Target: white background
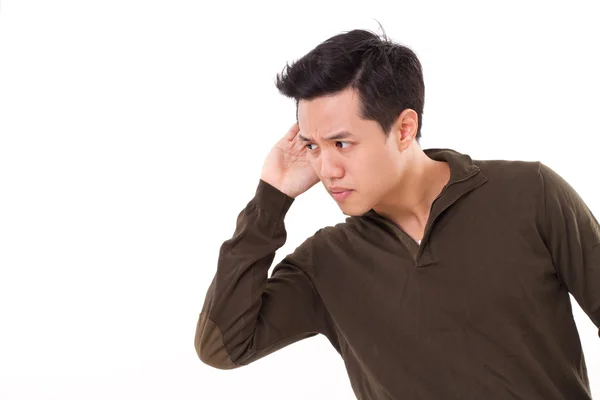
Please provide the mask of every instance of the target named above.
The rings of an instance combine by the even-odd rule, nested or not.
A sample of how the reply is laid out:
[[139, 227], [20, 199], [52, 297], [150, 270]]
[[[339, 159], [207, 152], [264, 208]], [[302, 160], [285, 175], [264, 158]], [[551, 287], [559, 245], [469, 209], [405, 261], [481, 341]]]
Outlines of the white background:
[[[378, 31], [378, 20], [391, 38], [414, 49], [423, 63], [426, 91], [422, 147], [450, 147], [479, 159], [543, 160], [573, 185], [596, 215], [600, 215], [598, 151], [600, 76], [598, 7], [594, 1], [526, 2], [334, 1], [269, 3], [239, 1], [216, 4], [187, 0], [19, 1], [2, 0], [0, 16], [0, 399], [354, 399], [342, 360], [322, 335], [299, 342], [244, 368], [227, 371], [213, 369], [199, 361], [193, 345], [197, 317], [216, 267], [219, 245], [233, 234], [236, 216], [253, 196], [266, 153], [295, 120], [293, 101], [278, 94], [273, 82], [276, 73], [330, 36], [356, 28]], [[277, 262], [320, 227], [340, 222], [346, 218], [319, 184], [295, 201], [285, 221], [289, 239], [276, 255]], [[595, 326], [574, 302], [574, 311], [586, 357], [593, 395], [600, 399], [600, 343]]]

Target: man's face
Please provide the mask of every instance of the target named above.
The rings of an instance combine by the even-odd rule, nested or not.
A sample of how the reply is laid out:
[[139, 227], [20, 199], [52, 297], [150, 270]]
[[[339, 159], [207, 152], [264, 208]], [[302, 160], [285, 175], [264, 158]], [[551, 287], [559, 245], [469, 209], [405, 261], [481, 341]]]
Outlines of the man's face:
[[[393, 188], [398, 182], [399, 170], [398, 153], [394, 134], [386, 141], [384, 133], [377, 122], [364, 120], [359, 117], [359, 100], [358, 93], [350, 88], [338, 94], [316, 98], [310, 101], [300, 100], [298, 107], [298, 119], [301, 136], [308, 139], [305, 143], [307, 149], [306, 156], [323, 185], [328, 189], [333, 186], [351, 189], [350, 195], [344, 199], [336, 200], [345, 215], [361, 215], [379, 203]], [[331, 140], [324, 140], [340, 132], [350, 132], [348, 136]]]

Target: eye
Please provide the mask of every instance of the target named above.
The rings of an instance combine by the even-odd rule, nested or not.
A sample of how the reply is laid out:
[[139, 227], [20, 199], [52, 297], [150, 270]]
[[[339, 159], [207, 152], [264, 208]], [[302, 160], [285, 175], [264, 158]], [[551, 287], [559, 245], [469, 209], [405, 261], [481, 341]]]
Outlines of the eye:
[[[311, 143], [309, 144], [306, 145], [306, 147], [311, 151], [315, 149], [309, 147], [315, 145]], [[336, 145], [340, 143], [346, 144], [349, 145], [351, 144], [349, 142], [337, 141], [336, 140]], [[343, 148], [347, 148], [348, 146], [344, 147], [340, 147]]]

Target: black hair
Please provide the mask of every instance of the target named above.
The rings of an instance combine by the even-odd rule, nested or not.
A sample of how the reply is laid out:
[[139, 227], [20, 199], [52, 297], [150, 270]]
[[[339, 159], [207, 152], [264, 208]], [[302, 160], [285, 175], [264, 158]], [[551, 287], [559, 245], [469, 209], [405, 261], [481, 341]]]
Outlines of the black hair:
[[407, 47], [392, 41], [383, 33], [381, 37], [371, 31], [355, 29], [330, 37], [291, 65], [287, 63], [282, 72], [276, 76], [276, 86], [280, 93], [296, 100], [296, 108], [300, 99], [307, 100], [337, 93], [349, 87], [357, 90], [359, 97], [361, 118], [378, 122], [387, 138], [393, 124], [404, 109], [411, 108], [418, 114], [418, 125], [416, 140], [420, 139], [424, 104], [424, 84], [421, 64], [415, 52]]

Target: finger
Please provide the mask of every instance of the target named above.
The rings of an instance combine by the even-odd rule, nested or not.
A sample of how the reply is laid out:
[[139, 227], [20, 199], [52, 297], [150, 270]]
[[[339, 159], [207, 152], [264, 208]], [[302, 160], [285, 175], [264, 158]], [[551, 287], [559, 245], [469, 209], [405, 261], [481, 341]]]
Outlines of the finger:
[[299, 132], [299, 125], [297, 122], [293, 124], [284, 137], [286, 139], [291, 141], [291, 140], [295, 139], [295, 138]]

